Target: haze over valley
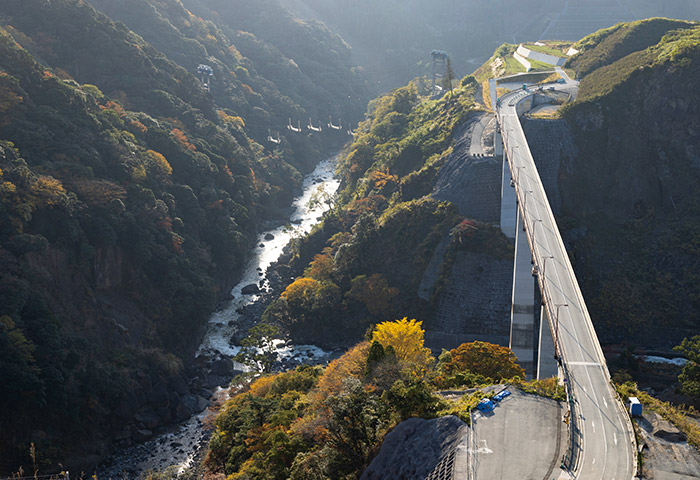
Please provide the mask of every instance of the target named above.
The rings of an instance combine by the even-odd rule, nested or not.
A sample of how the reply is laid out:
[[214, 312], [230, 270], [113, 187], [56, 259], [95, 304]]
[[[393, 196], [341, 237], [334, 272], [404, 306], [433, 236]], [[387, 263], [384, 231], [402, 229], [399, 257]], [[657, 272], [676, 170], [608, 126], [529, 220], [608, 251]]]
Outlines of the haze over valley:
[[377, 0], [3, 0], [0, 4], [0, 478], [193, 479], [287, 479], [700, 478], [700, 189], [700, 4], [694, 0], [520, 0], [475, 1]]

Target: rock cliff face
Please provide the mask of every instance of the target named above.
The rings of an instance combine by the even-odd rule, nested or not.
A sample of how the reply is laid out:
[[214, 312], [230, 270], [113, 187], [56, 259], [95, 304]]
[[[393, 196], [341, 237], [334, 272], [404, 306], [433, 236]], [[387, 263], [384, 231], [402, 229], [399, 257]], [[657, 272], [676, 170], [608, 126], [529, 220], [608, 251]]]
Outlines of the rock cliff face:
[[573, 59], [574, 63], [584, 61], [587, 54], [601, 56], [597, 68], [582, 79], [580, 100], [565, 109], [564, 117], [571, 130], [577, 154], [563, 157], [559, 175], [559, 188], [562, 204], [560, 224], [597, 329], [604, 342], [629, 342], [657, 348], [669, 348], [700, 327], [697, 272], [700, 262], [697, 246], [700, 236], [698, 183], [700, 179], [700, 98], [697, 91], [697, 79], [700, 74], [700, 29], [685, 24], [683, 29], [668, 32], [656, 43], [627, 40], [627, 45], [639, 45], [641, 49], [622, 57], [604, 58], [605, 51], [614, 51], [602, 41]]

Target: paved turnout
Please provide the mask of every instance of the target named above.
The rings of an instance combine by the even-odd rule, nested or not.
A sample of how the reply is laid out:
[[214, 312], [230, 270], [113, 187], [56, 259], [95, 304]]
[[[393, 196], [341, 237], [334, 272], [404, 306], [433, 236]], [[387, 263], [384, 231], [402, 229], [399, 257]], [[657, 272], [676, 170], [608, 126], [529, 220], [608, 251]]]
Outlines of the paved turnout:
[[[527, 232], [547, 310], [559, 348], [574, 400], [574, 417], [572, 424], [572, 440], [573, 460], [570, 465], [572, 472], [562, 473], [561, 478], [608, 480], [631, 480], [635, 473], [636, 458], [631, 424], [611, 385], [609, 374], [597, 337], [531, 154], [516, 112], [517, 103], [534, 92], [520, 90], [508, 94], [502, 98], [496, 110], [519, 202], [519, 208], [524, 217]], [[555, 88], [564, 90], [577, 88], [568, 78], [566, 83]]]
[[516, 389], [511, 389], [512, 394], [501, 401], [491, 413], [477, 412], [472, 415], [471, 437], [468, 443], [471, 447], [472, 477], [459, 477], [455, 474], [454, 479], [464, 480], [467, 478], [497, 480], [548, 480], [559, 475], [561, 452], [560, 444], [565, 431], [565, 426], [561, 420], [561, 407], [556, 401], [534, 395], [522, 393]]

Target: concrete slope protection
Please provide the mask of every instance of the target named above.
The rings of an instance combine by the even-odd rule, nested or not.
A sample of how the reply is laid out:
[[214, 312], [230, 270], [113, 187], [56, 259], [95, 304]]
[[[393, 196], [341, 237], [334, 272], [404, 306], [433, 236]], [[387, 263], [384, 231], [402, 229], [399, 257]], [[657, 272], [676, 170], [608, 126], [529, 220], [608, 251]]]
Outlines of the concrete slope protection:
[[[505, 95], [498, 101], [497, 116], [519, 205], [519, 209], [534, 261], [533, 274], [537, 275], [544, 306], [554, 337], [561, 369], [567, 382], [570, 395], [571, 416], [569, 449], [564, 463], [569, 470], [563, 478], [621, 480], [630, 480], [636, 473], [635, 441], [630, 420], [612, 386], [605, 359], [560, 234], [518, 117], [535, 91], [519, 90]], [[576, 84], [567, 79], [566, 83], [555, 87], [564, 91], [576, 90]]]

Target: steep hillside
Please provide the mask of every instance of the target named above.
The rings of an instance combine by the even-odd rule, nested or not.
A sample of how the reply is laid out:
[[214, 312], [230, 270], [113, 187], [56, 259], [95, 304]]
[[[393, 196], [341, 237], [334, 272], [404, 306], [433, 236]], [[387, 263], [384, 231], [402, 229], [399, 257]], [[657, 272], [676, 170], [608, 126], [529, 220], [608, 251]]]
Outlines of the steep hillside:
[[[311, 138], [300, 135], [285, 135], [289, 118], [307, 123], [308, 119], [325, 124], [331, 116], [337, 124], [339, 116], [347, 124], [359, 121], [369, 97], [363, 77], [354, 70], [350, 60], [350, 47], [322, 25], [308, 24], [297, 20], [282, 7], [269, 2], [230, 2], [224, 3], [172, 0], [163, 1], [135, 0], [119, 2], [92, 0], [91, 3], [114, 19], [120, 20], [171, 59], [193, 73], [200, 63], [210, 64], [215, 71], [211, 81], [211, 95], [218, 105], [245, 119], [247, 132], [263, 144], [269, 129], [283, 134], [286, 155], [307, 169], [314, 160], [313, 149], [339, 147], [348, 139], [343, 134], [332, 132]], [[278, 15], [260, 15], [264, 11], [277, 11]]]
[[[436, 309], [429, 295], [437, 292], [450, 271], [451, 262], [459, 252], [473, 252], [498, 257], [503, 251], [510, 254], [510, 246], [498, 230], [489, 224], [463, 219], [455, 205], [438, 200], [432, 196], [439, 173], [450, 157], [456, 134], [462, 134], [464, 124], [477, 115], [474, 99], [476, 84], [470, 76], [454, 91], [437, 100], [420, 94], [419, 81], [380, 97], [370, 103], [366, 121], [361, 123], [351, 144], [341, 157], [339, 171], [342, 178], [341, 191], [336, 198], [320, 199], [328, 202], [328, 209], [321, 224], [310, 234], [295, 243], [291, 265], [296, 279], [267, 309], [262, 320], [281, 325], [297, 342], [312, 343], [329, 347], [344, 347], [360, 339], [368, 327], [382, 321], [409, 315], [419, 317], [428, 324]], [[442, 278], [435, 289], [436, 280], [428, 281], [419, 297], [419, 285], [439, 244], [439, 252], [431, 275]]]
[[[0, 472], [29, 465], [30, 442], [35, 442], [39, 466], [62, 464], [80, 469], [98, 463], [117, 436], [123, 444], [148, 437], [151, 431], [190, 413], [192, 396], [183, 374], [200, 337], [202, 324], [236, 279], [262, 219], [278, 218], [300, 184], [301, 172], [311, 167], [321, 149], [343, 142], [345, 137], [325, 141], [303, 134], [271, 151], [261, 146], [271, 122], [286, 123], [289, 114], [323, 110], [328, 99], [299, 92], [295, 101], [286, 96], [231, 44], [215, 25], [193, 17], [177, 2], [127, 2], [140, 9], [144, 33], [151, 24], [154, 38], [180, 65], [121, 23], [116, 23], [81, 0], [31, 1], [10, 0], [0, 3], [0, 367], [0, 431]], [[205, 91], [192, 69], [203, 59], [216, 67], [211, 94]], [[314, 89], [320, 72], [305, 73], [307, 92]], [[275, 81], [289, 80], [283, 71]]]
[[[600, 32], [590, 38], [599, 38], [570, 62], [588, 72], [581, 81], [579, 99], [563, 112], [572, 130], [579, 153], [577, 158], [565, 162], [560, 173], [560, 188], [564, 212], [569, 218], [561, 220], [571, 245], [577, 271], [603, 341], [625, 341], [658, 348], [669, 348], [700, 328], [700, 293], [697, 272], [700, 265], [700, 235], [698, 183], [700, 179], [700, 97], [697, 91], [697, 80], [700, 76], [700, 26], [653, 18], [647, 22], [617, 26], [614, 32]], [[610, 44], [619, 32], [618, 47]]]

